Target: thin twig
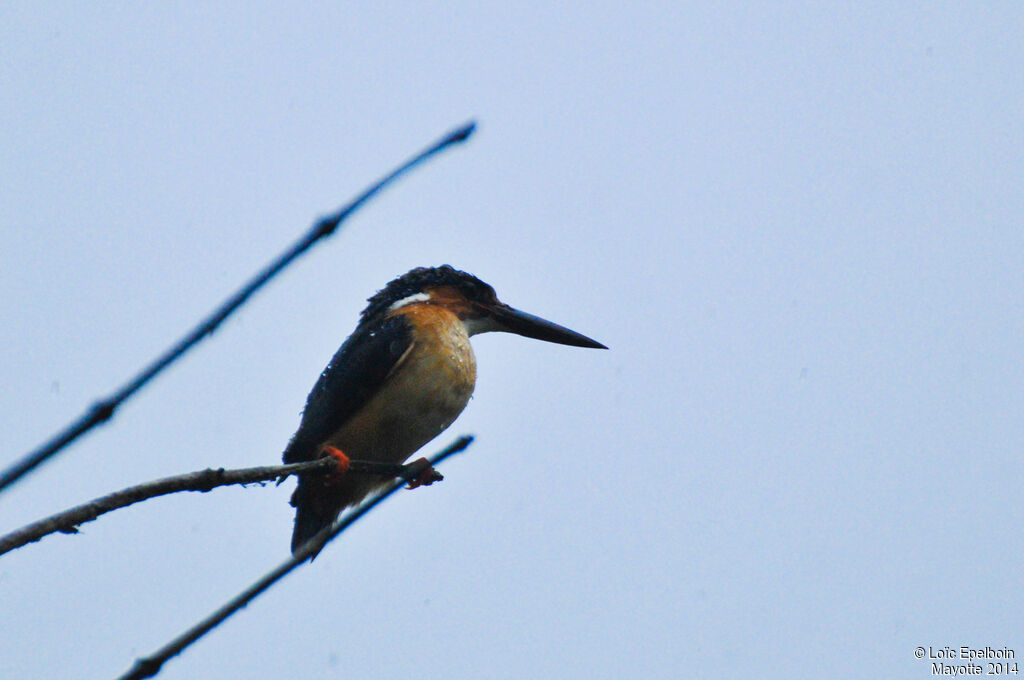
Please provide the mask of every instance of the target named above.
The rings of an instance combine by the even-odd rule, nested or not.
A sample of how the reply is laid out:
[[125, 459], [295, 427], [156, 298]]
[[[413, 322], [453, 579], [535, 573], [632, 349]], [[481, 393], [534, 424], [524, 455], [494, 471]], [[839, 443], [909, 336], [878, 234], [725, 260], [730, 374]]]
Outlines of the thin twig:
[[[301, 473], [331, 472], [337, 470], [337, 461], [332, 456], [313, 461], [286, 465], [266, 466], [232, 470], [210, 469], [169, 477], [126, 488], [29, 524], [0, 538], [0, 555], [56, 532], [77, 533], [78, 526], [108, 512], [154, 497], [184, 491], [206, 492], [220, 486], [256, 483], [283, 478], [289, 475]], [[348, 472], [377, 474], [387, 477], [406, 477], [410, 472], [410, 465], [378, 463], [370, 461], [352, 460]]]
[[[395, 481], [334, 524], [323, 541], [310, 541], [291, 557], [213, 613], [148, 657], [138, 659], [133, 666], [120, 680], [138, 680], [155, 676], [166, 661], [178, 654], [248, 603], [313, 555], [370, 510], [402, 486], [403, 481]], [[417, 470], [412, 471], [411, 477], [417, 476], [431, 466], [436, 465], [449, 456], [465, 449], [474, 439], [470, 436], [463, 436], [426, 461], [412, 464]]]
[[263, 269], [185, 336], [110, 396], [98, 400], [84, 413], [45, 443], [0, 474], [0, 492], [92, 428], [111, 419], [119, 406], [159, 373], [206, 336], [212, 334], [219, 325], [257, 290], [318, 241], [334, 233], [342, 221], [393, 180], [432, 156], [452, 145], [468, 138], [475, 128], [475, 122], [470, 122], [452, 131], [372, 185], [337, 212], [318, 221], [309, 232]]

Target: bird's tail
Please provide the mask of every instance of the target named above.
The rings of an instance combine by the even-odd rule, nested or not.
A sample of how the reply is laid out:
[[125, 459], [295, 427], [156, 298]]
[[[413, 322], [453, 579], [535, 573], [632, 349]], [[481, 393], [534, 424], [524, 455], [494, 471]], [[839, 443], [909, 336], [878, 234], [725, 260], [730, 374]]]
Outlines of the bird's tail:
[[330, 502], [326, 494], [314, 492], [318, 481], [300, 477], [298, 485], [291, 499], [291, 504], [297, 509], [291, 543], [291, 550], [293, 554], [313, 539], [320, 540], [321, 544], [313, 554], [311, 560], [316, 557], [323, 545], [323, 540], [327, 536], [318, 536], [331, 526], [342, 508], [338, 504]]

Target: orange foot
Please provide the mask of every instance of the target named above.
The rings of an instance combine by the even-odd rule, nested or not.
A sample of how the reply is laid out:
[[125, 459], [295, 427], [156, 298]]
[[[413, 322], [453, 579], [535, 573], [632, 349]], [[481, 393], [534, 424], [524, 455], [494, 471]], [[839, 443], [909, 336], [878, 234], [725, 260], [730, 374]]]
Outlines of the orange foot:
[[413, 489], [422, 486], [429, 486], [435, 482], [443, 480], [443, 475], [434, 468], [430, 466], [426, 458], [420, 458], [409, 465], [426, 465], [426, 467], [420, 475], [414, 479], [410, 480], [407, 489]]
[[333, 446], [324, 446], [322, 450], [323, 455], [334, 458], [337, 464], [337, 469], [329, 473], [324, 476], [324, 486], [331, 486], [340, 482], [342, 478], [346, 475], [350, 467], [350, 459], [343, 451]]

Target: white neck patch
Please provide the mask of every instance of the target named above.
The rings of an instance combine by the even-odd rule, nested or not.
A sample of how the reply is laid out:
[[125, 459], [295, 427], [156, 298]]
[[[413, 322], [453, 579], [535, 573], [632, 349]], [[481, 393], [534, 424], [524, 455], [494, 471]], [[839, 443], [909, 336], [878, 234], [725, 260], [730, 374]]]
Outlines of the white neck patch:
[[478, 318], [469, 318], [463, 321], [463, 324], [466, 329], [468, 335], [471, 336], [481, 333], [503, 330], [503, 327], [492, 318], [487, 316]]
[[431, 296], [427, 293], [421, 292], [410, 295], [395, 302], [389, 306], [388, 311], [393, 311], [413, 303], [425, 301], [429, 301]]

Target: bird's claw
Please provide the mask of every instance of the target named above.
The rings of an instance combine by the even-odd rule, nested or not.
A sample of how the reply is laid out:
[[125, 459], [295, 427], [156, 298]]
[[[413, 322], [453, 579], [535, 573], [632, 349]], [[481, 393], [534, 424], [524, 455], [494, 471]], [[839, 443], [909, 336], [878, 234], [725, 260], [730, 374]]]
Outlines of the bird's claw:
[[409, 465], [416, 466], [422, 465], [426, 466], [422, 473], [414, 478], [407, 480], [408, 484], [405, 488], [410, 490], [422, 486], [428, 486], [444, 479], [443, 475], [439, 472], [424, 458], [420, 458]]
[[324, 486], [332, 486], [340, 482], [343, 477], [347, 474], [350, 466], [350, 459], [345, 453], [336, 447], [327, 445], [322, 448], [322, 455], [334, 458], [337, 464], [337, 469], [324, 475]]

